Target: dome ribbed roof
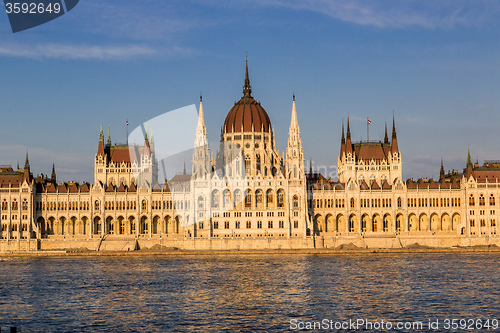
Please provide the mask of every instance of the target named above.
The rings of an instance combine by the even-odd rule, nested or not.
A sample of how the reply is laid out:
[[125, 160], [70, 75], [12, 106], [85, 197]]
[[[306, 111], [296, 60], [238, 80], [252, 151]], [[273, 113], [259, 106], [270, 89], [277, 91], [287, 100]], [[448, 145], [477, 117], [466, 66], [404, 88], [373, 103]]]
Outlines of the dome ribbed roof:
[[224, 133], [249, 132], [255, 131], [256, 132], [269, 132], [271, 128], [271, 124], [269, 116], [262, 106], [251, 95], [251, 88], [248, 73], [248, 63], [246, 66], [246, 72], [245, 83], [243, 87], [243, 96], [230, 110], [225, 120], [224, 127]]

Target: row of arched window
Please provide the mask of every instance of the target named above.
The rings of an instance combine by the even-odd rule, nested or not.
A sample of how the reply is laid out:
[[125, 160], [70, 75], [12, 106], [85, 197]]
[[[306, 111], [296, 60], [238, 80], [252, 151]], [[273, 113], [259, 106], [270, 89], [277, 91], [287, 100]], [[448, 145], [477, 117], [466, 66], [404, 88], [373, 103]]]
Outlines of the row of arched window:
[[[484, 195], [482, 194], [480, 194], [479, 199], [479, 206], [485, 206], [486, 204], [486, 200]], [[489, 204], [490, 206], [494, 206], [496, 203], [495, 198], [493, 194], [490, 194], [489, 200]], [[469, 206], [475, 206], [475, 198], [473, 194], [472, 193], [469, 197]]]

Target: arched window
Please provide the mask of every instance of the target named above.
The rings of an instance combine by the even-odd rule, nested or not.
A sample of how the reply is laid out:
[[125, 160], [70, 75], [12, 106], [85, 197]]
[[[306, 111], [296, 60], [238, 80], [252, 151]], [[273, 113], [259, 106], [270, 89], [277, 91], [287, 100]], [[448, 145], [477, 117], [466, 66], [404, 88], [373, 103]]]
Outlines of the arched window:
[[142, 202], [142, 210], [147, 210], [147, 200], [144, 199]]
[[12, 204], [12, 210], [16, 210], [20, 209], [18, 207], [18, 203], [16, 199], [15, 198]]
[[245, 173], [248, 175], [252, 174], [251, 173], [251, 163], [250, 156], [248, 155], [246, 156], [245, 157]]
[[235, 200], [234, 204], [235, 206], [242, 202], [241, 192], [240, 190], [236, 190], [235, 193], [235, 197], [234, 201]]
[[97, 199], [94, 204], [95, 210], [98, 210], [96, 211], [100, 210], [100, 203]]
[[220, 197], [219, 190], [218, 192], [217, 190], [212, 193], [212, 208], [219, 208], [220, 204]]
[[480, 194], [479, 200], [479, 204], [480, 206], [484, 206], [485, 204], [485, 199], [483, 195], [484, 194]]
[[355, 208], [355, 202], [354, 198], [351, 198], [350, 200], [350, 204], [351, 208]]
[[202, 196], [199, 196], [198, 199], [198, 209], [203, 209], [204, 207], [204, 200]]
[[267, 206], [270, 207], [268, 206], [274, 202], [274, 197], [273, 193], [271, 189], [267, 190], [266, 194], [266, 198]]
[[489, 204], [490, 206], [494, 206], [495, 204], [495, 199], [493, 195], [494, 194], [491, 194], [489, 200]]
[[228, 190], [225, 190], [223, 193], [223, 202], [224, 208], [229, 208], [230, 206], [230, 194]]
[[299, 197], [296, 195], [294, 195], [293, 200], [293, 208], [298, 208], [299, 206]]
[[283, 208], [284, 206], [284, 191], [280, 189], [277, 194], [278, 195], [278, 199], [277, 204], [278, 208]]
[[248, 190], [246, 191], [245, 200], [245, 207], [247, 208], [251, 208], [252, 204], [252, 194], [250, 190]]
[[398, 197], [397, 202], [398, 208], [401, 208], [402, 206], [402, 201], [401, 197]]
[[24, 199], [22, 205], [22, 209], [23, 211], [28, 210], [28, 203], [27, 199]]
[[474, 196], [471, 194], [469, 198], [469, 206], [474, 206], [475, 204]]
[[255, 193], [256, 201], [256, 206], [263, 203], [263, 194], [262, 190], [258, 189]]

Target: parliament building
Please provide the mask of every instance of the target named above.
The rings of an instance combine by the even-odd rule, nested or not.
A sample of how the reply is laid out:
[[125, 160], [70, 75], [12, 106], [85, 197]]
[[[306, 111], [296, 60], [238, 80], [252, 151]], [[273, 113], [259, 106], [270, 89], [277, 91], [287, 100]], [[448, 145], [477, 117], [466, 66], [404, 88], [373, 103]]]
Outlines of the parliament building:
[[496, 206], [500, 201], [500, 161], [490, 161], [481, 166], [472, 163], [469, 152], [464, 170], [445, 173], [442, 163], [439, 179], [402, 180], [402, 155], [399, 149], [394, 117], [390, 137], [386, 126], [383, 141], [352, 142], [349, 121], [341, 129], [341, 146], [338, 158], [338, 179], [334, 181], [311, 169], [306, 170], [294, 96], [292, 103], [287, 147], [281, 154], [276, 147], [274, 130], [269, 115], [252, 94], [247, 65], [242, 97], [228, 112], [221, 131], [219, 151], [210, 152], [201, 97], [193, 152], [191, 174], [185, 171], [169, 180], [158, 179], [158, 163], [155, 153], [154, 138], [146, 131], [142, 145], [113, 145], [109, 133], [105, 142], [101, 125], [94, 165], [94, 183], [57, 182], [54, 167], [50, 177], [42, 175], [33, 177], [27, 152], [24, 169], [0, 165], [0, 192], [1, 212], [0, 251], [82, 248], [93, 250], [132, 250], [157, 244], [170, 248], [196, 249], [315, 248], [337, 247], [351, 243], [358, 247], [403, 247], [417, 243], [430, 246], [441, 247], [500, 244], [496, 226], [500, 211]]

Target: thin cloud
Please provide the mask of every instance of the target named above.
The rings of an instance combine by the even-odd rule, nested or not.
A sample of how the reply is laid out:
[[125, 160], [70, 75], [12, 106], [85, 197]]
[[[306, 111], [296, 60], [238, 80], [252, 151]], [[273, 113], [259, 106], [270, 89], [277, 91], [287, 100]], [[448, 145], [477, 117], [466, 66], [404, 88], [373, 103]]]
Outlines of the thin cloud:
[[21, 57], [39, 59], [60, 59], [83, 60], [123, 60], [133, 58], [148, 56], [152, 56], [158, 53], [155, 49], [148, 46], [140, 45], [110, 46], [87, 45], [53, 44], [47, 44], [28, 45], [18, 44], [0, 45], [0, 56], [4, 56]]
[[500, 10], [500, 5], [490, 1], [480, 0], [472, 2], [456, 0], [434, 1], [391, 0], [377, 1], [346, 0], [253, 0], [252, 4], [256, 3], [262, 6], [270, 6], [287, 8], [297, 10], [305, 10], [320, 13], [340, 20], [357, 24], [382, 28], [401, 28], [412, 27], [435, 28], [451, 28], [461, 25], [479, 25], [497, 15]]

